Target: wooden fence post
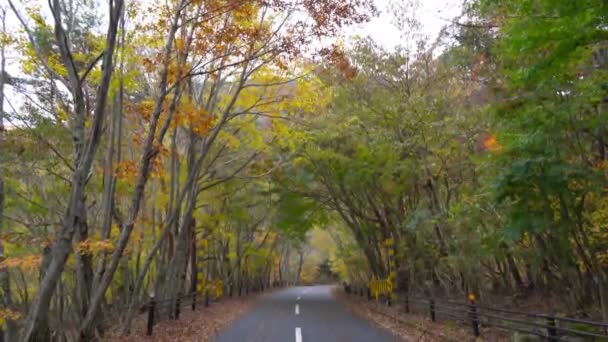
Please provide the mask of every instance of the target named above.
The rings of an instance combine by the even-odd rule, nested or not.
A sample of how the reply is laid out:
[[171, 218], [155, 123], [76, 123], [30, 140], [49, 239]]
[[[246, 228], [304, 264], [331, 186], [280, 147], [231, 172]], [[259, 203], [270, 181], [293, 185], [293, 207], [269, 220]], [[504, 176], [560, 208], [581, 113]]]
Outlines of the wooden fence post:
[[181, 293], [178, 293], [178, 296], [175, 302], [175, 314], [174, 316], [177, 321], [179, 318], [180, 313], [181, 299]]
[[435, 312], [435, 304], [433, 299], [429, 299], [430, 309], [430, 315], [432, 322], [434, 322], [436, 321]]
[[405, 312], [408, 313], [410, 312], [409, 303], [408, 293], [406, 291], [405, 296], [405, 304], [404, 302], [405, 308]]
[[205, 307], [208, 307], [209, 305], [209, 290], [207, 289], [205, 289]]
[[191, 307], [194, 312], [196, 309], [196, 294], [197, 294], [195, 290], [192, 294], [192, 300]]
[[556, 321], [554, 317], [549, 317], [548, 319], [547, 317], [547, 321], [548, 329], [547, 327], [548, 339], [550, 341], [556, 341], [558, 340], [557, 333], [556, 325]]
[[471, 308], [470, 316], [471, 314], [471, 321], [472, 325], [473, 333], [475, 337], [479, 337], [480, 336], [479, 325], [479, 321], [475, 300], [476, 299], [474, 294], [470, 292], [469, 296], [469, 300], [471, 305], [470, 310]]
[[154, 319], [155, 303], [154, 296], [152, 295], [151, 294], [150, 299], [148, 306], [148, 311], [147, 332], [147, 336], [151, 336], [153, 332]]

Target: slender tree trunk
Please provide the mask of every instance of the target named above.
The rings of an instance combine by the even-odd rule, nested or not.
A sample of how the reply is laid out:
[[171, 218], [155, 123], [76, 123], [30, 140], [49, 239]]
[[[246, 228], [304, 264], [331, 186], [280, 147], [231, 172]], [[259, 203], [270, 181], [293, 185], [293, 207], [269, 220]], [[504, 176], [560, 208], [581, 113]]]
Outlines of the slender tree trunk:
[[[97, 97], [94, 110], [90, 136], [85, 147], [84, 134], [84, 122], [75, 122], [73, 130], [74, 146], [76, 152], [80, 150], [85, 153], [78, 154], [77, 165], [72, 177], [71, 191], [66, 212], [61, 229], [53, 245], [52, 252], [52, 259], [42, 281], [37, 295], [25, 320], [21, 341], [26, 342], [33, 340], [40, 340], [39, 332], [44, 330], [48, 323], [48, 314], [50, 302], [54, 291], [68, 257], [72, 250], [72, 239], [76, 231], [78, 219], [81, 215], [78, 210], [79, 203], [83, 202], [87, 177], [92, 166], [93, 160], [101, 139], [103, 119], [105, 115], [105, 109], [108, 92], [113, 71], [113, 55], [116, 39], [119, 14], [122, 10], [123, 0], [112, 0], [110, 4], [110, 20], [106, 36], [106, 47], [102, 63], [102, 74], [97, 93]], [[84, 101], [82, 97], [82, 85], [69, 53], [67, 37], [63, 31], [60, 14], [62, 9], [59, 0], [53, 0], [53, 12], [55, 19], [55, 29], [65, 65], [68, 69], [69, 79], [71, 79], [76, 121], [84, 119]]]
[[190, 198], [188, 207], [186, 210], [185, 216], [180, 226], [180, 230], [176, 238], [177, 241], [174, 255], [170, 262], [167, 276], [164, 288], [166, 289], [165, 294], [175, 301], [177, 297], [184, 288], [184, 272], [186, 269], [188, 260], [190, 241], [187, 240], [191, 237], [191, 230], [193, 218], [193, 212], [196, 201], [195, 198]]
[[296, 276], [296, 283], [299, 284], [301, 280], [301, 274], [303, 265], [304, 257], [304, 252], [301, 250], [298, 251], [299, 255], [299, 258], [297, 271]]
[[[128, 216], [123, 225], [118, 241], [117, 245], [112, 255], [106, 271], [100, 282], [99, 286], [93, 294], [90, 308], [80, 328], [82, 337], [90, 336], [91, 330], [96, 313], [108, 287], [110, 285], [123, 253], [126, 247], [135, 224], [135, 221], [139, 213], [141, 202], [150, 171], [150, 166], [153, 160], [159, 154], [159, 148], [155, 146], [155, 142], [162, 142], [166, 131], [164, 126], [157, 136], [155, 133], [166, 96], [166, 90], [168, 82], [168, 67], [174, 40], [178, 27], [178, 23], [185, 0], [181, 0], [177, 6], [178, 10], [173, 17], [171, 28], [166, 41], [163, 54], [163, 58], [164, 64], [161, 70], [158, 88], [159, 91], [153, 111], [148, 136], [144, 145], [142, 156], [134, 193], [132, 196]], [[169, 112], [175, 109], [180, 96], [176, 96], [173, 100], [172, 107]], [[137, 291], [136, 287], [133, 291]]]
[[190, 272], [191, 276], [190, 294], [194, 296], [197, 291], [197, 274], [198, 270], [197, 265], [197, 247], [196, 226], [196, 222], [193, 218], [191, 232], [190, 262], [191, 270]]
[[516, 285], [516, 288], [521, 291], [523, 288], [524, 290], [524, 284], [520, 273], [512, 255], [509, 252], [507, 255], [507, 261], [509, 268], [510, 271]]
[[[4, 95], [6, 61], [5, 56], [5, 47], [3, 43], [0, 43], [0, 158], [4, 155], [4, 151], [6, 138], [6, 129], [4, 125]], [[0, 290], [2, 293], [2, 305], [6, 308], [12, 308], [12, 296], [10, 282], [10, 274], [7, 268], [0, 269]], [[5, 193], [4, 176], [3, 172], [4, 164], [2, 160], [0, 160], [0, 235], [3, 231], [3, 214], [5, 198]], [[14, 341], [16, 331], [14, 323], [8, 319], [5, 332], [2, 331], [2, 327], [0, 327], [0, 339], [6, 337], [6, 341]], [[0, 10], [2, 29], [2, 33], [6, 34], [6, 9], [1, 7]], [[0, 237], [0, 262], [4, 261], [5, 257], [4, 244]]]
[[[91, 254], [85, 251], [76, 254], [77, 262], [77, 267], [76, 271], [77, 277], [77, 296], [80, 315], [84, 315], [88, 309], [90, 299], [91, 289], [93, 278], [92, 259]], [[79, 218], [76, 236], [77, 241], [81, 243], [86, 241], [88, 238], [88, 228], [86, 216], [86, 208], [83, 200], [80, 204], [79, 212], [82, 214]]]
[[[118, 96], [115, 96], [112, 106], [112, 115], [109, 121], [109, 144], [106, 153], [104, 166], [102, 202], [102, 213], [103, 217], [101, 229], [101, 237], [104, 241], [110, 238], [112, 221], [112, 213], [114, 209], [114, 197], [116, 185], [116, 178], [114, 174], [114, 165], [120, 164], [121, 158], [122, 128], [122, 124], [124, 93], [124, 42], [125, 38], [124, 17], [124, 10], [121, 15], [121, 38], [118, 43], [119, 48], [122, 52], [121, 56], [119, 72], [119, 89]], [[103, 251], [100, 256], [96, 271], [93, 280], [93, 290], [94, 290], [104, 272], [107, 253]]]

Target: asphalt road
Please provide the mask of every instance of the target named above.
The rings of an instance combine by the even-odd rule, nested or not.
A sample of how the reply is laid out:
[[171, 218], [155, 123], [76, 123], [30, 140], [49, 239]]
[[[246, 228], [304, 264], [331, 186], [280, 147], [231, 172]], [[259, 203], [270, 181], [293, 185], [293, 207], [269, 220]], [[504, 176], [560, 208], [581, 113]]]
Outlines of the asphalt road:
[[388, 332], [372, 325], [365, 320], [353, 314], [332, 296], [332, 287], [326, 286], [312, 286], [310, 287], [294, 287], [281, 290], [268, 294], [249, 312], [235, 321], [219, 333], [214, 341], [219, 342], [371, 342], [378, 342], [399, 341]]

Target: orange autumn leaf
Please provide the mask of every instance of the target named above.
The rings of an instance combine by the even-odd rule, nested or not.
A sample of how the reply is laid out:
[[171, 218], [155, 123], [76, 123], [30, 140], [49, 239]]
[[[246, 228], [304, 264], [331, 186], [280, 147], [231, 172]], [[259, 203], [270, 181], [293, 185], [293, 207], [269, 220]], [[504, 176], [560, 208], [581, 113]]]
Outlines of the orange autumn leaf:
[[12, 322], [19, 320], [21, 317], [20, 313], [16, 311], [12, 310], [8, 308], [0, 308], [0, 327], [4, 328], [6, 324], [7, 321], [14, 321]]
[[154, 63], [150, 58], [144, 58], [143, 61], [143, 65], [145, 69], [148, 73], [151, 73], [154, 69], [155, 64]]
[[0, 269], [13, 268], [19, 268], [25, 271], [32, 271], [38, 268], [42, 259], [42, 255], [29, 255], [21, 257], [10, 257], [6, 259], [0, 263]]
[[97, 255], [103, 252], [111, 252], [114, 250], [114, 246], [111, 241], [107, 240], [100, 240], [96, 241], [88, 239], [77, 244], [76, 249], [79, 254], [86, 255]]
[[118, 179], [134, 183], [136, 179], [138, 171], [137, 165], [135, 161], [131, 160], [123, 160], [115, 167], [115, 174]]
[[490, 136], [485, 137], [482, 142], [482, 146], [485, 150], [492, 151], [497, 151], [501, 149], [502, 148], [500, 144], [498, 142], [496, 136], [492, 135], [488, 135]]
[[197, 105], [190, 100], [185, 100], [180, 106], [176, 112], [172, 124], [173, 127], [177, 126], [190, 127], [192, 128], [193, 132], [200, 136], [204, 136], [209, 130], [212, 124], [212, 116], [206, 109], [197, 107]]

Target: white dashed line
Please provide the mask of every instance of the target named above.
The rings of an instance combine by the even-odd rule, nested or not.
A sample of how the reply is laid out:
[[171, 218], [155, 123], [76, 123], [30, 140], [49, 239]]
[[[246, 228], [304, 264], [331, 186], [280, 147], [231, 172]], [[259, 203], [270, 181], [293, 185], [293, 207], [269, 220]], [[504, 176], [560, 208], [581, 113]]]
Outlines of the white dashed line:
[[298, 296], [296, 300], [300, 300], [301, 298], [301, 296]]
[[296, 342], [302, 342], [302, 339], [301, 328], [297, 327], [295, 329], [295, 334]]
[[300, 305], [296, 304], [295, 309], [295, 315], [299, 315], [299, 306]]

